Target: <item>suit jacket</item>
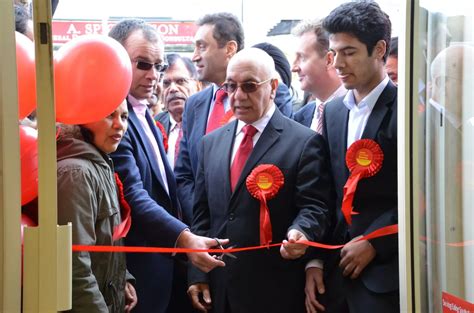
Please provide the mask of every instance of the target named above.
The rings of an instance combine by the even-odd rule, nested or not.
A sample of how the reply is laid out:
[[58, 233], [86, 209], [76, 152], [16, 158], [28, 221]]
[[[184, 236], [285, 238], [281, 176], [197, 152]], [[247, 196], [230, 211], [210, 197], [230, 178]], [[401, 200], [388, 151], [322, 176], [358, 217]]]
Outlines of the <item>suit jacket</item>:
[[[153, 149], [132, 106], [128, 102], [129, 118], [129, 124], [128, 129], [118, 147], [117, 151], [111, 154], [115, 166], [115, 170], [119, 175], [124, 185], [124, 195], [132, 210], [132, 222], [130, 231], [125, 239], [125, 244], [133, 246], [162, 246], [173, 247], [179, 235], [187, 226], [176, 217], [180, 214], [180, 207], [177, 199], [175, 179], [168, 163], [162, 142], [162, 137], [149, 113], [146, 113], [146, 117], [158, 145], [165, 168], [169, 191], [169, 195], [165, 189]], [[170, 257], [162, 254], [136, 253], [131, 253], [126, 256], [130, 272], [137, 278], [136, 290], [140, 301], [134, 312], [165, 312], [170, 296], [174, 260]]]
[[299, 110], [294, 114], [294, 120], [303, 125], [309, 128], [311, 127], [311, 125], [316, 107], [316, 103], [315, 101], [311, 101], [305, 105]]
[[[205, 135], [210, 106], [213, 96], [213, 88], [210, 87], [189, 97], [186, 103], [182, 121], [183, 135], [180, 143], [179, 154], [174, 168], [178, 189], [178, 194], [183, 212], [183, 220], [187, 223], [191, 223], [192, 217], [192, 212], [194, 188], [194, 180], [196, 175], [198, 163], [198, 148], [201, 138]], [[276, 94], [275, 103], [281, 112], [286, 116], [291, 117], [292, 113], [292, 98], [287, 86], [279, 83]]]
[[[280, 242], [285, 238], [289, 229], [297, 229], [305, 233], [309, 240], [320, 240], [328, 227], [328, 207], [330, 188], [327, 160], [322, 136], [283, 116], [276, 110], [254, 148], [245, 166], [233, 193], [230, 186], [230, 162], [237, 123], [236, 120], [205, 136], [200, 147], [199, 167], [196, 180], [194, 215], [192, 230], [198, 234], [221, 238], [229, 238], [231, 244], [240, 247], [259, 245], [259, 201], [251, 196], [246, 187], [245, 180], [252, 170], [260, 164], [275, 164], [284, 174], [284, 183], [275, 198], [267, 202], [270, 212], [273, 235], [273, 242]], [[278, 248], [273, 248], [247, 252], [237, 253], [237, 259], [225, 258], [226, 267], [215, 269], [208, 275], [193, 267], [189, 268], [189, 283], [210, 282], [214, 313], [225, 312], [226, 300], [231, 307], [232, 312], [272, 312], [277, 313], [304, 312], [304, 260], [286, 260], [281, 257]]]
[[[359, 182], [353, 201], [354, 210], [360, 214], [352, 216], [352, 226], [347, 225], [341, 211], [341, 206], [343, 195], [343, 188], [350, 174], [346, 165], [345, 159], [347, 148], [347, 134], [349, 111], [342, 102], [343, 98], [338, 98], [328, 103], [324, 111], [325, 122], [323, 129], [327, 144], [336, 194], [336, 219], [332, 232], [331, 244], [342, 244], [357, 236], [367, 234], [382, 227], [398, 223], [397, 196], [397, 88], [390, 81], [377, 101], [371, 113], [361, 138], [371, 139], [379, 144], [384, 154], [384, 158], [381, 170], [374, 177], [364, 178]], [[374, 292], [381, 293], [396, 291], [398, 287], [398, 239], [397, 235], [392, 235], [375, 239], [370, 241], [376, 251], [376, 257], [362, 272], [360, 278], [368, 289]], [[325, 271], [329, 272], [336, 267], [339, 261], [339, 252], [334, 253], [328, 253], [330, 256], [325, 264]]]
[[170, 116], [168, 111], [163, 111], [165, 112], [161, 112], [155, 116], [154, 120], [160, 122], [164, 127], [166, 134], [169, 135], [170, 129]]

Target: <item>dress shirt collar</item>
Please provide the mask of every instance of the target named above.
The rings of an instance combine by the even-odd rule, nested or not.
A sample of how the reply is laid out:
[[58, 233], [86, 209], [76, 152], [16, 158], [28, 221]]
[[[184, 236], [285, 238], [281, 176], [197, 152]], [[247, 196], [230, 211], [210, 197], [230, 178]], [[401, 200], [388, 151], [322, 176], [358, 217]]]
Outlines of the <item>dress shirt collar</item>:
[[170, 131], [174, 129], [176, 127], [177, 123], [174, 119], [170, 113], [167, 114], [169, 114], [170, 126]]
[[364, 97], [357, 106], [353, 90], [349, 90], [343, 100], [344, 105], [350, 110], [357, 108], [360, 110], [365, 109], [369, 109], [369, 111], [372, 111], [378, 99], [383, 91], [387, 85], [390, 79], [387, 74], [384, 79], [365, 97]]
[[[257, 129], [260, 134], [262, 133], [269, 122], [274, 113], [276, 108], [274, 103], [272, 103], [269, 109], [264, 116], [255, 122], [250, 125], [252, 125]], [[242, 128], [247, 124], [239, 119], [235, 135], [238, 135], [242, 130]]]
[[138, 100], [134, 97], [132, 95], [128, 95], [128, 99], [132, 106], [135, 113], [140, 115], [145, 116], [145, 113], [148, 107], [147, 106], [147, 101], [145, 100]]

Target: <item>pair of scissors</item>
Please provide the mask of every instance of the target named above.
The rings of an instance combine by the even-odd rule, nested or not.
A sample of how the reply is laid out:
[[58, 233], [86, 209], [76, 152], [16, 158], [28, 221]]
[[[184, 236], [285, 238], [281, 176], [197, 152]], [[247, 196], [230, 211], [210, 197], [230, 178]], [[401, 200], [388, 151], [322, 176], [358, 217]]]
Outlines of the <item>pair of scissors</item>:
[[214, 256], [217, 257], [215, 258], [222, 261], [225, 255], [226, 256], [236, 259], [238, 257], [233, 254], [225, 251], [229, 249], [235, 248], [235, 245], [229, 246], [231, 247], [224, 248], [221, 243], [217, 238], [214, 238], [217, 244], [217, 247], [223, 250], [224, 251], [220, 254], [222, 255], [218, 255]]

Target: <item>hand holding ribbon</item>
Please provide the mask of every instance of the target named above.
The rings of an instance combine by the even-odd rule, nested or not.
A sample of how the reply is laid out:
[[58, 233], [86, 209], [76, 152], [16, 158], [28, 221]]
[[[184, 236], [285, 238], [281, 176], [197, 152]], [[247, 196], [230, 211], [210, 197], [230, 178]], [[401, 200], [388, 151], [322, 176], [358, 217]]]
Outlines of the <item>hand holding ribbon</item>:
[[300, 243], [300, 241], [308, 241], [307, 237], [300, 231], [295, 229], [291, 229], [287, 236], [288, 240], [284, 240], [280, 248], [280, 253], [283, 258], [288, 259], [296, 259], [304, 255], [308, 246], [305, 244]]

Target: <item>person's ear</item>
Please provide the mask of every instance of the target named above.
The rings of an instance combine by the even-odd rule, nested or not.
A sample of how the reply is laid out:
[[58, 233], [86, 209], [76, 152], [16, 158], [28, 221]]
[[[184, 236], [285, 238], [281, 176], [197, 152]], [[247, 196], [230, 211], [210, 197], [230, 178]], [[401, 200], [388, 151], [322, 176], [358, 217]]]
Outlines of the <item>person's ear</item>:
[[387, 42], [386, 44], [385, 40], [379, 40], [376, 44], [374, 48], [373, 53], [376, 53], [376, 57], [383, 60], [383, 58], [387, 50]]
[[279, 83], [278, 79], [274, 78], [275, 79], [272, 79], [270, 83], [271, 83], [272, 92], [271, 93], [271, 98], [272, 100], [275, 99], [276, 95], [276, 93], [278, 86]]
[[325, 56], [326, 64], [327, 69], [328, 69], [333, 66], [334, 58], [334, 56], [332, 52], [328, 51]]
[[233, 57], [237, 52], [238, 48], [238, 45], [236, 41], [232, 40], [227, 42], [225, 48], [226, 46], [226, 54], [228, 58], [229, 59]]

